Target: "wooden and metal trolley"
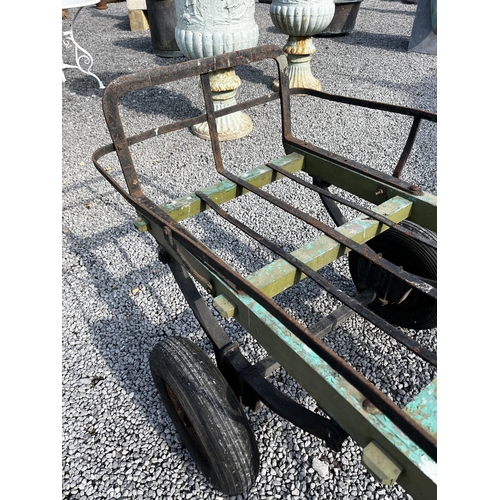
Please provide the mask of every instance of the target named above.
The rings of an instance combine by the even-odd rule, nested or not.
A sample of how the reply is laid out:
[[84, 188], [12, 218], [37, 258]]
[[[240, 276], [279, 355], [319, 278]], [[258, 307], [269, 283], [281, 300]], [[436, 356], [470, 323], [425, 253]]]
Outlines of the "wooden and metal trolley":
[[[214, 349], [216, 366], [199, 346], [183, 337], [168, 337], [158, 343], [150, 354], [151, 372], [159, 393], [187, 449], [214, 487], [230, 496], [250, 490], [259, 472], [259, 452], [244, 409], [259, 410], [263, 403], [279, 415], [318, 438], [338, 452], [348, 435], [363, 448], [362, 464], [383, 484], [398, 483], [416, 499], [436, 498], [437, 438], [436, 421], [437, 379], [430, 380], [414, 400], [402, 408], [325, 343], [326, 336], [355, 313], [433, 367], [437, 366], [437, 354], [415, 340], [408, 330], [435, 329], [437, 322], [437, 197], [399, 178], [422, 120], [437, 122], [436, 114], [420, 110], [341, 96], [305, 89], [289, 89], [287, 56], [273, 44], [221, 55], [164, 66], [117, 78], [104, 89], [103, 109], [113, 143], [96, 150], [92, 160], [99, 171], [139, 214], [137, 228], [148, 231], [160, 246], [159, 259], [167, 264]], [[291, 134], [291, 102], [299, 92], [320, 99], [406, 116], [412, 125], [400, 158], [392, 175], [304, 142]], [[221, 181], [192, 193], [186, 185], [186, 195], [161, 206], [144, 194], [131, 152], [131, 145], [207, 121], [210, 132], [213, 160]], [[216, 119], [228, 114], [280, 99], [284, 155], [237, 176], [223, 165]], [[119, 100], [127, 93], [199, 75], [207, 113], [127, 137], [119, 113]], [[189, 231], [182, 222], [208, 209], [277, 256], [273, 261], [247, 276], [241, 275]], [[248, 193], [318, 230], [322, 236], [291, 252], [255, 230], [222, 207], [227, 202], [245, 198]], [[266, 59], [276, 62], [280, 90], [216, 111], [208, 78], [213, 71], [250, 64]], [[306, 327], [274, 300], [279, 294], [307, 277], [341, 304], [317, 323]], [[334, 223], [325, 224], [263, 188], [285, 179], [317, 193]], [[243, 355], [237, 342], [231, 339], [195, 285], [194, 279], [213, 297], [213, 306], [224, 318], [234, 318], [269, 355], [253, 364]], [[322, 412], [311, 411], [282, 393], [268, 378], [279, 366], [292, 376], [317, 403]], [[346, 293], [320, 271], [348, 253], [350, 274], [358, 293]], [[99, 160], [112, 152], [118, 157], [126, 185], [113, 178]], [[333, 193], [332, 185], [367, 202], [362, 204]], [[359, 214], [348, 221], [338, 207], [345, 206]], [[255, 202], [255, 211], [263, 217], [266, 212]]]

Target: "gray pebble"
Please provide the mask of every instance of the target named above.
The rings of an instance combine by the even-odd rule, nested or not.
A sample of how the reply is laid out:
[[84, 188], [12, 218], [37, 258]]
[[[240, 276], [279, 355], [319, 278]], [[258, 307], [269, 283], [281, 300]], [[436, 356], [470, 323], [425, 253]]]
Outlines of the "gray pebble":
[[325, 478], [329, 476], [329, 469], [328, 464], [322, 461], [315, 457], [314, 456], [312, 463], [312, 468], [323, 478]]

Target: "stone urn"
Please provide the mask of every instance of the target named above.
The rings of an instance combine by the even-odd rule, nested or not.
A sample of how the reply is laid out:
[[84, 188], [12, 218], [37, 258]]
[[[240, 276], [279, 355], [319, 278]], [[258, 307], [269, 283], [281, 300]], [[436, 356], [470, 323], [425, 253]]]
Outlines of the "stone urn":
[[[177, 25], [175, 31], [175, 38], [178, 46], [187, 59], [194, 59], [219, 55], [225, 53], [257, 46], [259, 33], [255, 18], [255, 0], [176, 0]], [[210, 74], [210, 81], [215, 111], [236, 104], [236, 89], [241, 85], [241, 81], [232, 67]], [[219, 140], [232, 140], [245, 136], [250, 133], [253, 127], [250, 117], [241, 111], [216, 119]], [[207, 122], [193, 126], [192, 131], [196, 136], [209, 140], [210, 136]]]
[[[334, 15], [335, 9], [334, 0], [271, 0], [270, 13], [273, 24], [283, 33], [289, 35], [287, 42], [283, 49], [287, 56], [290, 74], [290, 88], [309, 88], [321, 91], [321, 83], [313, 76], [310, 65], [311, 58], [316, 51], [312, 37], [325, 29], [330, 23]], [[273, 85], [276, 91], [279, 84], [276, 80]]]

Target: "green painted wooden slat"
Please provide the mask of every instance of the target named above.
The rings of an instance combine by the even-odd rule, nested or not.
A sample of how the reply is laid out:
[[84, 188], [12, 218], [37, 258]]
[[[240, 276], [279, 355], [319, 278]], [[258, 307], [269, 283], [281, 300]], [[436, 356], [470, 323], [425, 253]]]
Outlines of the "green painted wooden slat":
[[[199, 213], [205, 209], [202, 205], [200, 200], [193, 192], [185, 196], [178, 198], [166, 204], [159, 205], [161, 209], [178, 222]], [[218, 204], [221, 204], [248, 192], [243, 188], [243, 190], [234, 183], [228, 180], [224, 180], [220, 182], [200, 190]], [[254, 186], [261, 187], [270, 183], [283, 177], [283, 176], [267, 166], [262, 165], [241, 175], [242, 178]], [[291, 173], [297, 172], [301, 170], [303, 166], [303, 156], [297, 153], [293, 153], [272, 161], [272, 163]], [[133, 222], [139, 231], [147, 231], [148, 227], [143, 218], [139, 217]]]
[[[247, 277], [249, 281], [267, 296], [272, 297], [305, 278], [305, 274], [301, 273], [293, 266], [283, 259], [278, 259]], [[291, 254], [313, 269], [318, 270], [350, 251], [350, 250], [328, 236], [324, 235], [296, 250]], [[359, 243], [363, 243], [382, 231], [386, 230], [388, 227], [373, 219], [359, 217], [337, 228], [340, 233]], [[395, 197], [374, 208], [373, 211], [398, 223], [409, 216], [412, 208], [412, 203], [400, 197]]]

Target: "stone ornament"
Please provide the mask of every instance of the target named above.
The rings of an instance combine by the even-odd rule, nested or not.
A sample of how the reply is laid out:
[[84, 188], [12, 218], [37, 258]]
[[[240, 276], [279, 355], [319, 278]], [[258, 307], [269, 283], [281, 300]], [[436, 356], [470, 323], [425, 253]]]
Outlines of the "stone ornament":
[[[313, 41], [312, 36], [321, 32], [328, 26], [333, 18], [335, 10], [334, 0], [272, 0], [270, 11], [272, 23], [283, 33], [289, 35], [287, 42], [283, 49], [287, 56], [290, 74], [290, 88], [308, 88], [321, 90], [321, 83], [312, 74], [310, 64], [312, 56], [316, 51]], [[278, 88], [280, 82], [276, 81], [273, 84], [274, 90]]]
[[255, 3], [248, 0], [176, 0], [176, 7], [178, 15], [178, 20], [175, 34], [177, 43], [187, 58], [192, 59], [212, 56], [256, 46], [258, 41], [259, 31], [254, 18], [255, 14]]
[[[259, 33], [255, 18], [255, 0], [176, 0], [176, 9], [178, 21], [175, 32], [176, 42], [187, 59], [194, 59], [213, 56], [257, 46]], [[236, 89], [241, 85], [241, 81], [232, 68], [210, 74], [211, 89], [214, 101], [215, 111], [236, 104]], [[219, 140], [231, 140], [246, 136], [250, 133], [253, 127], [251, 119], [241, 111], [216, 119]], [[192, 127], [192, 133], [204, 139], [210, 139], [207, 122]]]

